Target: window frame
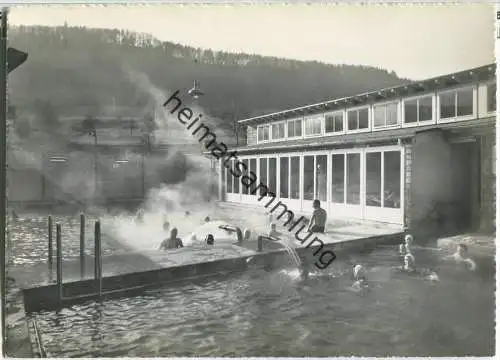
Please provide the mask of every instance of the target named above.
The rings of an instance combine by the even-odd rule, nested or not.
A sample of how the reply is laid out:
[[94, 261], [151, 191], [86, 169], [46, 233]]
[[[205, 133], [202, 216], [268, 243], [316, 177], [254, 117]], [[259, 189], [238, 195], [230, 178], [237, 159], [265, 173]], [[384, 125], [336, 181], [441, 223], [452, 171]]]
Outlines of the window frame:
[[[450, 123], [460, 121], [469, 120], [477, 118], [477, 85], [469, 85], [463, 86], [462, 86], [447, 90], [443, 91], [438, 91], [436, 95], [437, 101], [436, 112], [437, 124]], [[457, 93], [463, 90], [472, 90], [472, 114], [459, 116], [457, 115], [458, 107], [457, 97]], [[455, 96], [455, 116], [446, 118], [441, 118], [441, 95], [449, 94], [454, 92]]]
[[[437, 97], [435, 93], [429, 93], [421, 95], [415, 96], [402, 99], [401, 112], [401, 126], [404, 128], [436, 124], [437, 102]], [[413, 123], [406, 123], [405, 114], [405, 105], [407, 101], [411, 101], [418, 100], [429, 97], [431, 98], [432, 106], [432, 120], [419, 121], [419, 101], [417, 107], [417, 121]]]
[[[378, 131], [391, 129], [400, 128], [401, 126], [402, 121], [401, 114], [401, 102], [398, 98], [398, 100], [394, 100], [377, 103], [373, 104], [372, 107], [373, 116], [372, 117], [372, 125], [371, 127], [372, 131]], [[384, 107], [385, 109], [385, 122], [387, 122], [387, 105], [391, 105], [392, 104], [396, 104], [396, 110], [398, 122], [394, 125], [387, 125], [376, 127], [375, 124], [375, 108], [378, 107]]]
[[[258, 144], [263, 143], [267, 143], [272, 141], [271, 138], [271, 128], [270, 124], [266, 124], [264, 125], [258, 125], [257, 128], [257, 142]], [[268, 127], [269, 133], [269, 139], [267, 140], [260, 140], [259, 137], [259, 129], [264, 127]]]
[[[346, 109], [346, 134], [362, 133], [367, 132], [371, 132], [372, 130], [372, 123], [373, 117], [371, 113], [371, 106], [369, 105], [364, 105], [360, 106]], [[348, 125], [348, 116], [350, 111], [356, 111], [358, 112], [358, 116], [357, 120], [358, 124], [358, 128], [355, 130], [349, 130]], [[359, 129], [359, 111], [366, 109], [367, 109], [368, 115], [368, 126], [367, 128]]]
[[[286, 139], [300, 139], [304, 137], [304, 124], [303, 117], [299, 118], [298, 118], [287, 120], [286, 121]], [[288, 134], [288, 127], [290, 122], [296, 122], [296, 121], [300, 121], [301, 127], [301, 135], [295, 135], [295, 123], [294, 124], [294, 136], [290, 137]]]
[[[324, 114], [314, 114], [307, 117], [304, 117], [303, 122], [303, 137], [306, 138], [311, 138], [324, 136]], [[320, 121], [320, 133], [316, 134], [306, 134], [306, 124], [307, 120], [313, 120], [315, 119], [319, 119]]]
[[[288, 131], [287, 125], [287, 121], [276, 121], [278, 122], [273, 122], [269, 124], [270, 128], [270, 138], [269, 142], [276, 142], [283, 141], [287, 139], [287, 129]], [[284, 137], [275, 139], [273, 137], [273, 125], [281, 125], [279, 124], [284, 124]]]
[[488, 88], [492, 85], [494, 85], [496, 90], [496, 86], [497, 84], [495, 80], [494, 80], [487, 82], [484, 84], [485, 86], [485, 110], [486, 115], [493, 115], [495, 114], [497, 110], [497, 106], [496, 106], [498, 102], [495, 95], [495, 109], [490, 111], [488, 108]]
[[[346, 122], [347, 117], [346, 115], [346, 111], [344, 110], [335, 110], [337, 111], [329, 112], [324, 114], [323, 126], [324, 130], [324, 135], [327, 136], [343, 134], [346, 134], [347, 125]], [[335, 116], [340, 114], [341, 116], [342, 114], [342, 123], [343, 128], [341, 131], [337, 131], [327, 132], [326, 129], [326, 117], [328, 116], [332, 116], [334, 117], [334, 121], [333, 126], [335, 130]]]

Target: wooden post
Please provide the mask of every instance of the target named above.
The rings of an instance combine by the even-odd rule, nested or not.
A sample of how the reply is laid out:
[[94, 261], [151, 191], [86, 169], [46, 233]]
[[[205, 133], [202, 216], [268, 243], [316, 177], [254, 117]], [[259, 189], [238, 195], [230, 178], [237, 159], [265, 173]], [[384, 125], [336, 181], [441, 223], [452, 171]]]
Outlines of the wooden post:
[[48, 220], [48, 259], [49, 271], [51, 271], [53, 262], [53, 222], [52, 217], [53, 216], [49, 215]]
[[101, 240], [101, 233], [100, 222], [96, 220], [95, 225], [95, 239], [94, 262], [94, 266], [95, 280], [97, 281], [99, 297], [102, 292], [102, 263]]
[[62, 278], [62, 251], [61, 230], [61, 226], [60, 224], [56, 224], [56, 260], [57, 264], [56, 271], [57, 282], [58, 294], [58, 299], [60, 304], [62, 303], [63, 293], [63, 288], [62, 290], [63, 285]]
[[260, 236], [258, 238], [258, 245], [257, 243], [258, 247], [257, 250], [258, 252], [262, 252], [263, 248], [263, 238], [264, 237]]
[[82, 279], [84, 278], [85, 274], [85, 214], [81, 212], [80, 217], [80, 275]]

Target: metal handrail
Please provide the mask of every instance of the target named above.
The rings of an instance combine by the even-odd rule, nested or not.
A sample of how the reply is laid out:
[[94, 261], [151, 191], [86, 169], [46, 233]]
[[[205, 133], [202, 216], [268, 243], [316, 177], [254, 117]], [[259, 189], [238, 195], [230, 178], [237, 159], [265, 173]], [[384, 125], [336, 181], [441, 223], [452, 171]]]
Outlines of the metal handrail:
[[34, 334], [38, 354], [40, 358], [48, 358], [47, 353], [43, 345], [41, 338], [40, 332], [39, 332], [37, 323], [35, 318], [32, 318], [32, 323]]

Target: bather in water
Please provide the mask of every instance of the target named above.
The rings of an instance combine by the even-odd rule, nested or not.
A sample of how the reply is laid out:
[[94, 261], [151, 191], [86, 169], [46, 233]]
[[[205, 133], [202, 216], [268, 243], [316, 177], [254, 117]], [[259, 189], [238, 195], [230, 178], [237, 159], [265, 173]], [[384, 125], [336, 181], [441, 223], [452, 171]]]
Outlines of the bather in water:
[[447, 260], [454, 260], [456, 263], [465, 265], [465, 267], [469, 270], [474, 271], [476, 268], [476, 264], [471, 258], [467, 257], [468, 251], [468, 247], [464, 244], [458, 244], [457, 247], [456, 251], [454, 254], [446, 256], [444, 259]]
[[136, 216], [136, 221], [137, 223], [141, 223], [141, 225], [144, 221], [144, 208], [143, 210], [142, 208], [138, 210]]
[[213, 247], [215, 240], [214, 242], [214, 238], [212, 234], [208, 234], [205, 239], [205, 243], [208, 245], [212, 245]]
[[204, 220], [205, 224], [206, 223], [210, 222], [210, 217], [208, 216], [206, 216]]
[[159, 250], [163, 250], [174, 249], [183, 247], [183, 245], [182, 240], [177, 237], [178, 233], [178, 229], [174, 227], [170, 232], [170, 236], [166, 239], [160, 244]]
[[439, 277], [435, 272], [428, 269], [417, 269], [415, 263], [415, 258], [412, 253], [408, 252], [404, 255], [404, 262], [402, 266], [397, 269], [404, 273], [410, 274], [414, 274], [427, 280], [434, 281], [439, 281]]
[[170, 227], [170, 225], [168, 221], [164, 221], [163, 226], [163, 230], [166, 232], [168, 232]]
[[368, 283], [367, 281], [364, 267], [358, 264], [353, 266], [353, 273], [355, 282], [353, 283], [352, 288], [352, 289], [356, 291], [360, 291], [364, 290], [368, 288]]

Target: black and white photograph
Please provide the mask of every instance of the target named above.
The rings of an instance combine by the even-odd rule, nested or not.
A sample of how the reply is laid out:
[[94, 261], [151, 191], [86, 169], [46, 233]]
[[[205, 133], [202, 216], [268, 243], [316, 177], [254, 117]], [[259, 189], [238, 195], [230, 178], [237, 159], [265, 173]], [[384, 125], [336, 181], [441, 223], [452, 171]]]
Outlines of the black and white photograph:
[[496, 166], [497, 70], [494, 45], [500, 40], [500, 10], [492, 3], [341, 3], [232, 1], [68, 4], [0, 4], [0, 112], [2, 215], [1, 222], [2, 355], [10, 358], [239, 357], [427, 357], [495, 357], [496, 221]]

